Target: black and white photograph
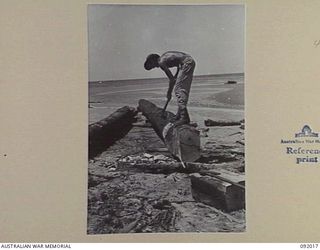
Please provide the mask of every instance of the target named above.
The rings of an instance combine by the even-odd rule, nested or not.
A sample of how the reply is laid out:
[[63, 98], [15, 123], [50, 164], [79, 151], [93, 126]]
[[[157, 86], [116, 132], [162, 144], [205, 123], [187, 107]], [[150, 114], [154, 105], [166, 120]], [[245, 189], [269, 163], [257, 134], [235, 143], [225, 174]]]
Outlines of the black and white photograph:
[[88, 24], [88, 117], [88, 151], [87, 234], [177, 233], [237, 232], [246, 232], [245, 149], [245, 4], [180, 5], [133, 5], [111, 4], [89, 4], [87, 8]]

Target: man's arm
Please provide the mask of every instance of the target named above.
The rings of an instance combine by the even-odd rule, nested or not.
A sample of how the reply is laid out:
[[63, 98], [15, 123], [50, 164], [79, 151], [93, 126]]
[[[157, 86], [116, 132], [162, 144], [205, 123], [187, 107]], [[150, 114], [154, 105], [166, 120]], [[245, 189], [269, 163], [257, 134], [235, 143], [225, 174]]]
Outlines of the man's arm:
[[174, 86], [176, 82], [179, 71], [179, 67], [177, 67], [177, 70], [175, 75], [174, 75], [172, 80], [170, 80], [169, 85], [168, 93], [167, 94], [167, 99], [169, 94], [170, 96], [170, 100], [171, 98], [171, 94]]
[[177, 70], [175, 76], [174, 77], [176, 81], [179, 71], [179, 67], [177, 65]]
[[174, 77], [172, 74], [172, 73], [166, 65], [162, 64], [161, 63], [160, 67], [165, 73], [170, 81], [173, 81]]
[[[167, 99], [170, 100], [171, 100], [171, 96], [173, 88], [175, 84], [176, 76], [174, 77], [169, 69], [169, 68], [164, 65], [160, 65], [160, 67], [165, 73], [169, 79], [169, 87], [167, 93]], [[176, 74], [177, 76], [177, 73]]]

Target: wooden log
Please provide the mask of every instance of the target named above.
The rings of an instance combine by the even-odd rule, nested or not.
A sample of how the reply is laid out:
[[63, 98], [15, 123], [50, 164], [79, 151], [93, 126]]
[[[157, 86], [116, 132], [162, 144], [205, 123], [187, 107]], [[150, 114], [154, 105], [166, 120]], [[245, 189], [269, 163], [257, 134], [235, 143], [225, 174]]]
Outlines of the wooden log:
[[203, 175], [210, 175], [221, 174], [216, 171], [214, 166], [211, 164], [196, 163], [186, 162], [184, 168], [181, 162], [177, 162], [169, 163], [165, 162], [151, 163], [137, 163], [133, 164], [129, 162], [117, 162], [117, 170], [120, 171], [138, 172], [158, 174], [186, 173], [188, 174], [193, 173], [199, 173]]
[[133, 123], [136, 112], [135, 108], [124, 106], [113, 113], [109, 116], [102, 120], [93, 124], [89, 125], [89, 158], [92, 158], [104, 150], [111, 145], [117, 140], [124, 136], [131, 128]]
[[245, 191], [244, 187], [245, 183], [244, 175], [231, 172], [226, 170], [216, 171], [221, 174], [214, 176], [204, 176], [200, 174], [196, 173], [190, 175], [193, 193], [195, 199], [207, 204], [223, 210], [228, 212], [246, 208], [245, 207]]
[[164, 117], [162, 114], [162, 108], [157, 107], [156, 105], [146, 100], [142, 99], [139, 102], [139, 106], [138, 108], [149, 121], [157, 134], [164, 142], [166, 146], [172, 155], [178, 158], [184, 162], [192, 162], [200, 158], [200, 133], [195, 127], [185, 124], [177, 127], [173, 127], [173, 124], [169, 122], [174, 116], [174, 114], [166, 110]]
[[226, 84], [237, 84], [237, 81], [230, 80], [225, 83]]
[[240, 120], [239, 122], [235, 121], [216, 121], [209, 119], [208, 119], [204, 121], [206, 127], [207, 126], [236, 126], [241, 125], [241, 124]]

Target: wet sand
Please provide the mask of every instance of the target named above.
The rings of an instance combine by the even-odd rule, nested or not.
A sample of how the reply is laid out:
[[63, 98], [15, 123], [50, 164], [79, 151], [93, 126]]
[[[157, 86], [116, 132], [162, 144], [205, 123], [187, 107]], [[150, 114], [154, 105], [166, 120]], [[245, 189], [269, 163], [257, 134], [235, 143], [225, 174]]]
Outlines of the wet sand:
[[[244, 76], [241, 74], [230, 74], [228, 75], [207, 76], [195, 77], [192, 84], [188, 107], [191, 118], [194, 121], [202, 124], [204, 119], [209, 118], [223, 120], [240, 120], [244, 118]], [[131, 80], [111, 81], [99, 83], [89, 83], [89, 124], [93, 123], [106, 117], [119, 108], [126, 105], [134, 107], [137, 107], [139, 99], [147, 99], [160, 106], [163, 106], [166, 100], [166, 92], [168, 87], [168, 83], [167, 79], [143, 79], [141, 80]], [[177, 109], [176, 99], [173, 92], [173, 97], [167, 109], [175, 113]], [[237, 84], [223, 84], [230, 80], [234, 80], [238, 82]]]

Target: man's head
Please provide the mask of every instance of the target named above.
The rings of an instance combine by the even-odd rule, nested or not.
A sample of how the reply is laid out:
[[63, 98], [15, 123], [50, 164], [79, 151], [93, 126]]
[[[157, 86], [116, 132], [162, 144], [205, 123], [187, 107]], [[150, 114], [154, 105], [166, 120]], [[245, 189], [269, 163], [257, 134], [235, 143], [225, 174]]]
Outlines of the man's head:
[[150, 70], [156, 67], [160, 67], [159, 66], [158, 60], [160, 56], [157, 54], [150, 54], [146, 59], [145, 64], [144, 62], [144, 67], [146, 70]]

